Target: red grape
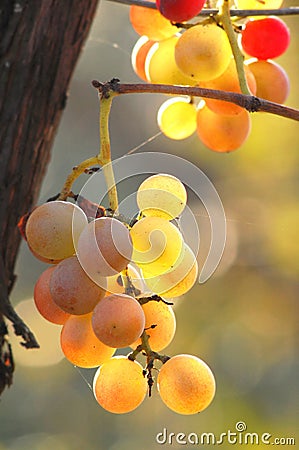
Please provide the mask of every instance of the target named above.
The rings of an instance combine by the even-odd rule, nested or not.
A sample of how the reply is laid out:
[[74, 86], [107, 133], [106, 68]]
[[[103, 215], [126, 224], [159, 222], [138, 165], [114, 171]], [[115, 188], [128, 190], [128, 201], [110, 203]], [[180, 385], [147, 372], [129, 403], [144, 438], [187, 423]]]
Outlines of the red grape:
[[174, 22], [182, 22], [187, 21], [191, 19], [197, 15], [202, 9], [206, 0], [188, 0], [188, 3], [184, 0], [156, 0], [156, 4], [158, 9], [163, 16], [170, 20]]
[[290, 33], [288, 28], [282, 20], [276, 17], [268, 17], [257, 20], [250, 20], [246, 23], [245, 28], [242, 33], [241, 43], [243, 48], [246, 53], [259, 59], [266, 60], [266, 59], [275, 58], [279, 56], [285, 52], [290, 42]]

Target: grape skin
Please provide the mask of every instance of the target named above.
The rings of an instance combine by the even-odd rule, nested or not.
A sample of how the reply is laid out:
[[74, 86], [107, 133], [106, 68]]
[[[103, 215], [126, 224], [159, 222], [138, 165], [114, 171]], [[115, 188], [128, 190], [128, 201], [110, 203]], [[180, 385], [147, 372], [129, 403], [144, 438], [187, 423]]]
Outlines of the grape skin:
[[191, 136], [196, 130], [196, 108], [194, 104], [190, 102], [190, 98], [176, 97], [167, 100], [162, 104], [158, 111], [157, 120], [159, 127], [165, 136], [172, 139], [177, 140], [185, 139]]

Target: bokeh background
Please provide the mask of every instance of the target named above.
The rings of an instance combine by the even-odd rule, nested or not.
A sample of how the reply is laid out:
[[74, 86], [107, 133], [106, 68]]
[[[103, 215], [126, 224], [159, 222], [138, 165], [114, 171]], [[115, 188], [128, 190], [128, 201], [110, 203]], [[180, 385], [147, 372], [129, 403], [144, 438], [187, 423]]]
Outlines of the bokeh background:
[[[166, 349], [167, 354], [190, 353], [203, 358], [211, 367], [216, 375], [217, 393], [212, 405], [203, 413], [193, 416], [180, 416], [165, 408], [156, 393], [131, 414], [118, 416], [107, 413], [96, 404], [89, 384], [95, 371], [76, 369], [63, 358], [59, 350], [59, 326], [51, 325], [37, 317], [32, 307], [33, 284], [46, 266], [35, 259], [22, 244], [16, 270], [18, 278], [11, 299], [32, 328], [41, 344], [41, 350], [24, 350], [11, 335], [17, 365], [13, 387], [5, 392], [0, 403], [0, 450], [130, 450], [160, 448], [154, 437], [166, 427], [169, 433], [211, 432], [218, 434], [234, 429], [237, 421], [245, 421], [248, 432], [269, 433], [274, 437], [295, 437], [299, 446], [298, 426], [299, 394], [298, 384], [299, 366], [298, 357], [299, 231], [299, 175], [298, 122], [260, 113], [252, 116], [253, 128], [248, 141], [237, 151], [230, 154], [216, 154], [204, 147], [195, 136], [180, 142], [171, 141], [160, 134], [156, 121], [156, 111], [166, 97], [162, 95], [126, 95], [114, 101], [111, 116], [111, 136], [113, 157], [118, 157], [141, 145], [139, 151], [167, 152], [184, 157], [198, 166], [213, 182], [222, 200], [226, 212], [228, 229], [227, 245], [222, 262], [212, 278], [203, 285], [197, 285], [182, 299], [176, 300], [177, 332], [173, 343]], [[129, 7], [102, 0], [88, 40], [83, 51], [71, 84], [69, 100], [56, 138], [51, 161], [40, 195], [40, 203], [57, 193], [71, 167], [98, 150], [98, 95], [90, 83], [93, 78], [104, 82], [116, 76], [124, 82], [138, 82], [131, 67], [130, 53], [138, 37], [129, 25]], [[286, 54], [277, 60], [289, 73], [291, 88], [287, 105], [299, 107], [298, 58], [299, 42], [298, 17], [285, 17], [291, 32], [292, 42]], [[201, 235], [200, 264], [204, 261], [210, 240], [209, 222], [203, 207], [190, 196], [190, 206], [197, 217]], [[174, 442], [169, 448], [182, 448]]]

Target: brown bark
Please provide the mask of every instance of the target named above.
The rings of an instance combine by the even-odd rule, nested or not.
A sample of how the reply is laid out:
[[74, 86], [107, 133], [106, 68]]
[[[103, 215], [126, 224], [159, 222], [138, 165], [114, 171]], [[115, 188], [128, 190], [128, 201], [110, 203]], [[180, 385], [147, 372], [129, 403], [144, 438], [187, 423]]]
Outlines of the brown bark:
[[7, 339], [7, 330], [3, 315], [13, 322], [16, 334], [23, 336], [23, 346], [33, 347], [38, 345], [33, 335], [15, 312], [7, 298], [14, 282], [14, 266], [20, 241], [20, 237], [17, 226], [20, 217], [28, 211], [36, 201], [49, 159], [53, 140], [61, 115], [66, 103], [68, 85], [82, 46], [90, 28], [95, 12], [99, 0], [18, 0], [0, 0], [0, 161], [0, 392], [12, 383], [13, 361]]

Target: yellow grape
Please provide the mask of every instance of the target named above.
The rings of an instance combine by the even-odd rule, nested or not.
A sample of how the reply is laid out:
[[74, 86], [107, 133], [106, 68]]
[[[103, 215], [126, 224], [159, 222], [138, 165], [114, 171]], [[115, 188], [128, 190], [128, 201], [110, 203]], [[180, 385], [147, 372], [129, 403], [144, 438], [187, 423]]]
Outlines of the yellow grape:
[[115, 349], [105, 345], [96, 337], [93, 331], [91, 322], [92, 314], [77, 316], [70, 316], [63, 326], [61, 333], [61, 348], [66, 358], [73, 364], [80, 367], [87, 368], [97, 367], [105, 361], [113, 356]]
[[140, 185], [137, 192], [137, 204], [143, 215], [150, 216], [161, 217], [170, 220], [180, 215], [184, 209], [186, 204], [187, 198], [186, 190], [182, 182], [177, 178], [171, 175], [165, 174], [156, 174], [145, 179]]
[[[130, 21], [135, 31], [140, 35], [146, 35], [152, 40], [158, 41], [163, 40], [177, 33], [178, 29], [177, 27], [171, 24], [171, 22], [161, 15], [161, 14], [158, 10], [134, 5], [131, 5], [130, 10]], [[148, 0], [153, 2], [155, 0]]]
[[147, 80], [153, 83], [180, 85], [195, 85], [197, 81], [183, 74], [177, 66], [175, 59], [175, 47], [179, 39], [176, 35], [163, 41], [154, 44], [148, 52], [145, 62], [145, 72]]
[[164, 273], [176, 262], [180, 255], [183, 244], [183, 239], [181, 234], [177, 227], [167, 220], [160, 217], [145, 217], [136, 223], [132, 228], [130, 232], [133, 244], [133, 253], [132, 260], [142, 269], [143, 274], [146, 278]]
[[132, 66], [135, 72], [142, 80], [147, 81], [148, 81], [146, 77], [145, 70], [145, 61], [148, 53], [150, 49], [155, 43], [155, 41], [151, 40], [146, 36], [141, 36], [136, 43], [132, 51], [131, 58], [131, 60]]
[[42, 316], [47, 320], [52, 323], [56, 324], [63, 325], [70, 316], [70, 315], [57, 306], [52, 297], [50, 291], [49, 285], [51, 276], [55, 267], [50, 267], [41, 274], [36, 283], [34, 289], [34, 301], [37, 309]]
[[90, 278], [97, 283], [101, 284], [101, 277], [110, 276], [114, 275], [125, 269], [131, 258], [132, 250], [132, 245], [129, 232], [126, 226], [115, 218], [101, 217], [89, 223], [83, 231], [78, 242], [77, 253], [78, 258], [84, 269]]
[[86, 274], [82, 268], [76, 256], [61, 261], [54, 269], [50, 281], [50, 290], [52, 298], [59, 308], [71, 314], [78, 315], [86, 314], [92, 311], [98, 302], [105, 296], [106, 290], [105, 288], [107, 283], [105, 278], [102, 278], [100, 285], [93, 282]]
[[235, 0], [237, 9], [276, 9], [280, 8], [284, 0]]
[[210, 110], [207, 106], [204, 106], [197, 111], [197, 132], [199, 137], [204, 144], [213, 151], [222, 152], [229, 152], [237, 149], [243, 144], [249, 135], [251, 128], [251, 121], [249, 113], [245, 110], [241, 113], [237, 115], [231, 115], [217, 114]]
[[[225, 71], [218, 77], [212, 80], [204, 82], [200, 82], [200, 87], [210, 89], [241, 93], [238, 76], [234, 59], [232, 57], [231, 61]], [[239, 114], [244, 110], [241, 107], [232, 103], [220, 100], [206, 98], [205, 100], [207, 107], [216, 113], [221, 114], [225, 114], [232, 115]], [[256, 83], [255, 78], [248, 66], [244, 66], [244, 68], [248, 86], [252, 94], [255, 95], [256, 93]]]
[[227, 67], [231, 59], [232, 53], [228, 38], [224, 30], [215, 24], [207, 24], [194, 26], [186, 30], [179, 39], [176, 45], [175, 52], [175, 57], [176, 63], [181, 71], [187, 76], [199, 81], [205, 81], [213, 79], [221, 75]]
[[[176, 319], [172, 307], [166, 304], [162, 301], [150, 301], [142, 305], [145, 316], [145, 325], [146, 333], [149, 337], [149, 343], [152, 350], [158, 352], [167, 347], [171, 342], [174, 336], [176, 328]], [[139, 339], [130, 346], [134, 348], [141, 344], [141, 339]], [[156, 325], [155, 328], [149, 328], [153, 325]]]
[[186, 415], [198, 413], [204, 410], [211, 402], [215, 394], [215, 381], [214, 376], [211, 370], [204, 361], [192, 355], [182, 354], [170, 358], [161, 368], [157, 380], [158, 391], [162, 400], [169, 408], [177, 413]]
[[196, 130], [196, 108], [189, 98], [179, 97], [167, 99], [159, 109], [157, 117], [158, 124], [164, 135], [172, 139], [177, 140], [185, 139], [191, 136]]
[[145, 397], [147, 392], [147, 383], [146, 379], [143, 375], [143, 367], [136, 361], [132, 361], [124, 356], [115, 356], [102, 364], [98, 369], [94, 377], [93, 384], [93, 389], [94, 395], [98, 403], [106, 410], [112, 413], [121, 414], [133, 411], [141, 404]]
[[256, 96], [273, 102], [280, 103], [280, 104], [284, 103], [288, 96], [290, 88], [289, 78], [286, 72], [280, 65], [275, 62], [271, 60], [262, 60], [252, 59], [247, 61], [248, 67], [251, 70], [255, 77], [257, 87]]
[[58, 261], [73, 255], [75, 251], [76, 244], [82, 231], [87, 224], [87, 218], [84, 212], [76, 205], [69, 202], [61, 201], [52, 201], [41, 205], [34, 209], [27, 222], [25, 232], [29, 248], [32, 249], [33, 253], [47, 260], [51, 260]]
[[92, 324], [94, 332], [100, 341], [109, 346], [119, 348], [130, 346], [134, 341], [140, 337], [144, 329], [145, 323], [145, 318], [144, 313], [138, 301], [133, 297], [123, 294], [112, 294], [114, 295], [107, 296], [97, 304], [93, 312], [92, 320]]
[[[139, 270], [132, 264], [128, 264], [128, 275], [132, 284], [140, 293], [144, 293], [146, 288], [145, 283]], [[125, 289], [123, 285], [121, 274], [120, 273], [113, 276], [107, 278], [107, 295], [114, 294], [120, 294], [125, 293]]]
[[171, 298], [180, 296], [186, 293], [192, 288], [196, 281], [198, 273], [198, 265], [195, 257], [191, 249], [185, 244], [182, 250], [180, 257], [172, 269], [159, 276], [147, 278], [146, 283], [150, 290], [156, 294], [161, 295], [165, 298]]

